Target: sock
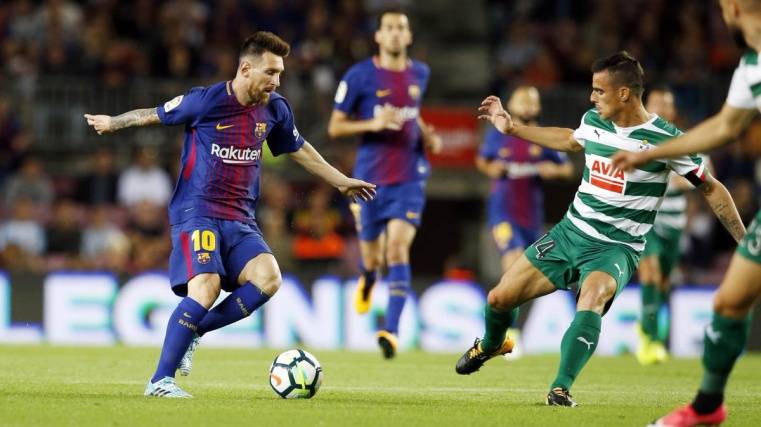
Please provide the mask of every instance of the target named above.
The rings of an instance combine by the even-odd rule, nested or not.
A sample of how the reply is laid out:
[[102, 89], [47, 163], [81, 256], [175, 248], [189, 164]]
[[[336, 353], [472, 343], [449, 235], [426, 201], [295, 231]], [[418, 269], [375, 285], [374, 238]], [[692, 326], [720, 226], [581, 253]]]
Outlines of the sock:
[[706, 393], [699, 391], [691, 405], [695, 411], [699, 414], [709, 414], [713, 412], [720, 407], [723, 402], [723, 393], [713, 394]]
[[652, 341], [657, 340], [658, 334], [658, 313], [660, 306], [658, 290], [654, 284], [643, 283], [641, 287], [642, 312], [641, 327], [644, 334]]
[[197, 333], [201, 336], [206, 333], [220, 328], [233, 323], [248, 316], [268, 301], [270, 297], [249, 281], [235, 290], [221, 302], [211, 309], [203, 318], [199, 324]]
[[750, 326], [750, 316], [740, 319], [727, 318], [715, 312], [712, 321], [705, 330], [703, 359], [704, 373], [699, 390], [703, 395], [723, 395], [727, 381], [735, 362], [745, 348]]
[[165, 377], [174, 377], [177, 366], [179, 362], [185, 353], [194, 335], [197, 331], [200, 320], [206, 315], [208, 310], [190, 297], [185, 297], [180, 302], [172, 314], [169, 319], [161, 354], [157, 369], [150, 382], [155, 382]]
[[657, 340], [665, 345], [670, 335], [670, 308], [669, 304], [671, 292], [669, 291], [658, 291], [659, 301], [659, 307], [657, 325]]
[[376, 270], [367, 270], [362, 263], [360, 265], [361, 273], [364, 280], [365, 285], [364, 292], [365, 293], [364, 297], [367, 298], [367, 296], [374, 285], [376, 281], [377, 276], [376, 275]]
[[573, 321], [567, 330], [561, 342], [561, 357], [560, 364], [557, 376], [550, 389], [558, 387], [569, 390], [581, 370], [587, 362], [595, 350], [598, 343], [601, 327], [601, 316], [595, 312], [589, 311], [578, 311]]
[[385, 317], [385, 323], [384, 330], [396, 334], [398, 333], [398, 325], [400, 316], [405, 303], [410, 286], [411, 272], [409, 264], [400, 264], [389, 266], [387, 280], [389, 284], [389, 299]]
[[507, 329], [512, 326], [518, 317], [519, 311], [518, 307], [512, 309], [504, 312], [496, 311], [487, 304], [485, 308], [485, 332], [484, 337], [480, 344], [483, 351], [489, 353], [496, 351], [501, 347], [505, 340]]

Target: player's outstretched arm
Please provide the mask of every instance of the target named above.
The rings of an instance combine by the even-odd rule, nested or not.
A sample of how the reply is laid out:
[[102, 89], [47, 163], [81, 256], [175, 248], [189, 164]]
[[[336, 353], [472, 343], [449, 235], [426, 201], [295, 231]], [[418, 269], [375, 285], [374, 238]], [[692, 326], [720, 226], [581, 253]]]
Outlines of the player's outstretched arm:
[[627, 171], [655, 159], [670, 158], [692, 153], [705, 152], [737, 139], [742, 132], [750, 123], [757, 113], [756, 109], [740, 109], [725, 104], [720, 112], [702, 122], [683, 135], [668, 141], [653, 149], [639, 152], [632, 152], [620, 151], [612, 157], [614, 167]]
[[501, 133], [513, 135], [541, 146], [559, 151], [570, 152], [575, 152], [580, 151], [584, 148], [573, 138], [573, 130], [567, 128], [547, 127], [529, 126], [521, 125], [513, 121], [510, 115], [503, 107], [500, 98], [493, 96], [489, 96], [483, 100], [479, 108], [479, 119], [486, 120], [492, 123]]
[[112, 132], [129, 127], [159, 124], [160, 120], [156, 108], [148, 108], [144, 109], [138, 109], [127, 112], [117, 116], [99, 115], [83, 114], [87, 121], [88, 125], [93, 127], [98, 134], [102, 134]]
[[311, 173], [323, 179], [336, 188], [344, 195], [355, 200], [360, 199], [366, 201], [372, 200], [375, 195], [375, 185], [361, 180], [347, 177], [327, 162], [323, 158], [311, 144], [305, 142], [299, 150], [290, 154], [290, 157]]
[[698, 187], [713, 211], [722, 224], [732, 236], [736, 242], [740, 242], [746, 231], [731, 195], [723, 184], [707, 173], [705, 181], [701, 184]]
[[391, 105], [385, 104], [372, 119], [362, 120], [357, 120], [353, 119], [346, 113], [337, 109], [332, 112], [328, 126], [328, 135], [332, 138], [344, 137], [369, 132], [378, 132], [386, 130], [391, 130], [396, 131], [401, 130], [404, 123], [397, 111]]

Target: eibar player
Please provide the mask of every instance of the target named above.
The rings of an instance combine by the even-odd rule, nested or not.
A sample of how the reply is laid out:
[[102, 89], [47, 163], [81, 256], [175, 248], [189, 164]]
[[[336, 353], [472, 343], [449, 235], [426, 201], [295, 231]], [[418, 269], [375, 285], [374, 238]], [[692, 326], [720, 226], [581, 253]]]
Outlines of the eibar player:
[[375, 40], [379, 47], [379, 54], [353, 65], [342, 78], [335, 96], [335, 107], [330, 119], [328, 133], [333, 138], [361, 134], [362, 139], [358, 150], [354, 172], [354, 176], [378, 184], [377, 195], [373, 202], [353, 205], [360, 241], [362, 272], [355, 295], [354, 304], [357, 312], [363, 314], [369, 311], [373, 287], [379, 275], [378, 270], [385, 261], [388, 270], [386, 278], [390, 288], [384, 326], [377, 334], [378, 343], [385, 358], [393, 358], [396, 352], [399, 319], [410, 287], [411, 275], [409, 251], [421, 219], [425, 202], [425, 183], [430, 167], [426, 158], [425, 148], [437, 153], [441, 146], [441, 140], [420, 117], [421, 100], [426, 90], [430, 71], [426, 64], [410, 59], [406, 52], [413, 39], [408, 17], [403, 10], [391, 9], [379, 13]]
[[[697, 394], [691, 404], [682, 407], [655, 421], [653, 425], [681, 427], [700, 425], [718, 425], [726, 419], [727, 411], [724, 401], [724, 394], [729, 376], [737, 359], [744, 350], [749, 333], [751, 312], [761, 297], [761, 210], [748, 228], [748, 232], [739, 244], [726, 273], [713, 300], [713, 319], [705, 329], [703, 362], [703, 376]], [[687, 133], [664, 144], [653, 150], [639, 153], [618, 152], [613, 157], [614, 165], [628, 170], [649, 162], [656, 158], [668, 158], [689, 152], [706, 151], [736, 140], [757, 115], [761, 104], [761, 67], [759, 63], [761, 48], [761, 0], [720, 0], [724, 20], [738, 44], [747, 49], [734, 72], [725, 103], [719, 112], [696, 126]], [[740, 222], [733, 214], [728, 220]]]
[[[641, 294], [642, 308], [639, 332], [639, 342], [636, 354], [637, 361], [644, 365], [665, 362], [668, 358], [666, 343], [669, 327], [669, 317], [662, 325], [660, 315], [662, 307], [668, 305], [671, 292], [670, 276], [680, 257], [680, 239], [687, 221], [686, 213], [687, 201], [686, 191], [693, 187], [690, 183], [676, 174], [671, 173], [664, 198], [659, 208], [652, 228], [646, 236], [647, 242], [639, 264], [638, 274], [641, 284]], [[654, 113], [669, 122], [673, 122], [677, 115], [673, 92], [666, 86], [655, 86], [649, 90], [646, 100], [645, 107], [648, 112]], [[709, 161], [703, 157], [709, 171], [711, 170]], [[670, 311], [665, 311], [667, 317]]]
[[547, 148], [565, 151], [585, 151], [585, 168], [580, 186], [565, 217], [544, 236], [531, 245], [503, 276], [499, 284], [489, 292], [485, 314], [486, 331], [483, 339], [477, 339], [456, 364], [456, 372], [467, 375], [478, 370], [488, 359], [511, 350], [513, 341], [506, 337], [506, 330], [515, 322], [520, 304], [578, 283], [576, 314], [561, 342], [561, 359], [557, 375], [546, 397], [547, 405], [577, 406], [568, 391], [599, 343], [602, 316], [629, 280], [645, 246], [645, 236], [652, 226], [659, 205], [666, 190], [669, 173], [673, 170], [701, 189], [708, 203], [736, 240], [740, 239], [745, 231], [731, 197], [724, 186], [706, 172], [701, 157], [684, 156], [668, 161], [650, 161], [627, 173], [614, 167], [610, 158], [618, 149], [647, 150], [680, 133], [673, 125], [646, 110], [642, 103], [643, 71], [638, 61], [624, 51], [596, 60], [592, 67], [592, 92], [590, 98], [595, 107], [585, 113], [577, 130], [518, 125], [502, 107], [499, 98], [490, 95], [481, 103], [479, 118], [488, 120], [501, 132], [514, 135]]
[[[544, 179], [570, 179], [573, 175], [573, 167], [565, 154], [536, 145], [511, 135], [502, 134], [492, 127], [486, 131], [483, 144], [476, 159], [477, 169], [492, 179], [492, 186], [487, 205], [489, 227], [500, 254], [503, 274], [522, 253], [524, 249], [541, 236], [544, 223], [543, 194], [540, 182]], [[536, 126], [541, 107], [539, 92], [536, 88], [529, 86], [520, 86], [514, 90], [507, 103], [507, 109], [515, 122], [524, 125]]]
[[[273, 33], [257, 32], [244, 41], [240, 51], [237, 73], [233, 80], [195, 88], [155, 108], [134, 110], [114, 117], [103, 115], [85, 115], [88, 123], [100, 134], [116, 131], [127, 127], [157, 124], [185, 126], [185, 138], [179, 178], [169, 206], [172, 246], [169, 270], [172, 289], [182, 299], [170, 317], [158, 366], [145, 389], [145, 396], [187, 398], [192, 396], [179, 388], [174, 379], [176, 369], [189, 370], [190, 358], [197, 342], [194, 338], [247, 317], [272, 297], [281, 284], [280, 270], [255, 221], [254, 212], [260, 194], [259, 183], [262, 146], [265, 140], [274, 155], [287, 153], [308, 171], [324, 179], [349, 197], [371, 200], [374, 194], [374, 185], [347, 177], [327, 163], [296, 129], [292, 112], [286, 100], [276, 92], [290, 46]], [[231, 294], [209, 311], [221, 290]]]

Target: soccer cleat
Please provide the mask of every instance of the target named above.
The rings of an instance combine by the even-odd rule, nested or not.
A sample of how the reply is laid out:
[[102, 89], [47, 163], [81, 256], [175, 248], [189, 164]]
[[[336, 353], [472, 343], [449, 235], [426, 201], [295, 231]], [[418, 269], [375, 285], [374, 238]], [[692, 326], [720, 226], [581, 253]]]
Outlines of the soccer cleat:
[[546, 405], [551, 406], [557, 406], [574, 407], [579, 406], [572, 398], [568, 390], [560, 387], [556, 387], [549, 391], [546, 398]]
[[377, 336], [378, 344], [382, 351], [383, 357], [386, 359], [390, 359], [395, 356], [398, 343], [396, 336], [390, 332], [383, 330], [377, 332]]
[[466, 351], [458, 361], [455, 368], [457, 373], [463, 375], [468, 375], [479, 370], [486, 361], [496, 356], [503, 355], [509, 353], [513, 350], [514, 344], [513, 339], [507, 336], [501, 347], [496, 351], [489, 353], [484, 352], [481, 348], [480, 344], [482, 340], [478, 338], [476, 338], [472, 347]]
[[635, 356], [637, 360], [641, 365], [646, 366], [652, 365], [658, 363], [654, 347], [653, 348], [654, 342], [644, 332], [639, 324], [637, 324], [638, 344]]
[[676, 410], [648, 425], [648, 427], [688, 427], [704, 425], [714, 426], [719, 425], [725, 421], [727, 416], [727, 407], [723, 404], [713, 412], [709, 414], [697, 414], [691, 405], [687, 405]]
[[663, 343], [658, 341], [654, 341], [651, 346], [651, 351], [657, 363], [664, 363], [669, 360], [669, 356], [668, 351]]
[[196, 334], [190, 344], [184, 355], [178, 364], [177, 368], [180, 372], [182, 376], [187, 376], [190, 374], [192, 367], [192, 360], [194, 352], [199, 345], [200, 337]]
[[165, 377], [155, 383], [149, 381], [145, 389], [144, 396], [162, 397], [169, 398], [192, 398], [192, 395], [182, 390], [176, 383], [174, 378], [170, 377]]
[[372, 292], [375, 283], [367, 283], [364, 275], [361, 275], [358, 280], [358, 284], [354, 296], [354, 305], [355, 311], [359, 314], [366, 314], [370, 309], [372, 298]]

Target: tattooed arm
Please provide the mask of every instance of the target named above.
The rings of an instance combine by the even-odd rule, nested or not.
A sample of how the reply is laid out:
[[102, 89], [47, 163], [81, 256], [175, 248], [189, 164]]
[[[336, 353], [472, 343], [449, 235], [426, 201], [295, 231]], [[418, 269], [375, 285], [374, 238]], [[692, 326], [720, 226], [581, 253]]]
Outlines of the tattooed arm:
[[735, 241], [739, 243], [746, 231], [732, 198], [725, 186], [709, 174], [706, 174], [706, 180], [698, 187], [715, 214], [727, 231], [731, 234]]
[[127, 127], [140, 126], [159, 124], [160, 120], [156, 108], [147, 108], [145, 109], [138, 109], [127, 112], [117, 116], [95, 115], [85, 114], [84, 116], [87, 120], [88, 125], [92, 126], [98, 134], [113, 132]]

